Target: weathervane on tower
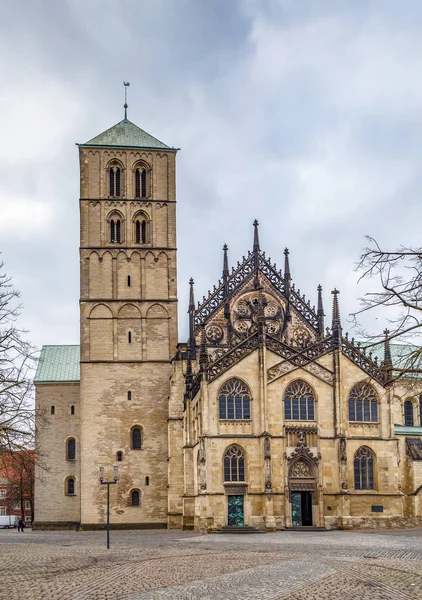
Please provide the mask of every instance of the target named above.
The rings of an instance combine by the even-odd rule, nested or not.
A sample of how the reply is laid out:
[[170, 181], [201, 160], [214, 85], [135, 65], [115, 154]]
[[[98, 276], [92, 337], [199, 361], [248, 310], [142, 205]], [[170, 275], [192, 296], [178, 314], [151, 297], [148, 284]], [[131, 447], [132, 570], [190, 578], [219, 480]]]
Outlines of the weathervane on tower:
[[124, 81], [123, 83], [125, 90], [125, 105], [124, 103], [125, 114], [124, 119], [127, 120], [127, 110], [128, 106], [127, 101], [127, 87], [130, 86], [130, 83]]

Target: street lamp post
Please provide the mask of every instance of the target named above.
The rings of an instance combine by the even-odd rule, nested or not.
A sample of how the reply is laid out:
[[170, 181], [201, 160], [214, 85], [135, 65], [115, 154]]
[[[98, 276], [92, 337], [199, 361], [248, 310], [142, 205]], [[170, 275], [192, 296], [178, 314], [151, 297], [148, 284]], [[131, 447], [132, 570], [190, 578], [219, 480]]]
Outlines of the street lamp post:
[[113, 466], [114, 472], [114, 476], [112, 481], [104, 481], [104, 467], [101, 466], [99, 470], [100, 470], [100, 484], [107, 485], [107, 549], [111, 548], [110, 547], [110, 490], [110, 485], [117, 483], [118, 478], [117, 474], [118, 466]]

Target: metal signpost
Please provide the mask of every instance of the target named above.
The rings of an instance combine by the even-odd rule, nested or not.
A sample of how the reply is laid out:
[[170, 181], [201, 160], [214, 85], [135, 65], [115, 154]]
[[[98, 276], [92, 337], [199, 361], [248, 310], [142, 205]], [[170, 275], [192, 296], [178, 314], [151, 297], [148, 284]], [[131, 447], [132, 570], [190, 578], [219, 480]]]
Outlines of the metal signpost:
[[110, 508], [110, 485], [117, 483], [118, 479], [117, 473], [118, 469], [118, 465], [113, 467], [114, 471], [114, 476], [112, 481], [104, 481], [104, 467], [101, 466], [99, 470], [100, 470], [100, 484], [107, 485], [107, 549], [111, 548], [110, 547]]

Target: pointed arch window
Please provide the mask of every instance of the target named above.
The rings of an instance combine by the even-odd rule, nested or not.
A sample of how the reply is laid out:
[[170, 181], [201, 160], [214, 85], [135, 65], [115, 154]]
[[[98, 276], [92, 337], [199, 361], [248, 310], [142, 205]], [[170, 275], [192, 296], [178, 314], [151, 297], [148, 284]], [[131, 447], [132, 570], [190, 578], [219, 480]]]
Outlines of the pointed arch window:
[[243, 382], [238, 379], [234, 378], [227, 381], [221, 388], [219, 394], [219, 416], [220, 420], [250, 420], [250, 400], [251, 398], [248, 386]]
[[356, 451], [354, 458], [354, 484], [355, 490], [371, 490], [375, 489], [374, 480], [374, 467], [375, 457], [373, 452], [367, 447], [361, 447]]
[[411, 400], [408, 400], [404, 402], [404, 422], [405, 426], [408, 426], [413, 427], [414, 425], [414, 421], [413, 404]]
[[245, 482], [245, 467], [244, 452], [239, 446], [233, 445], [228, 448], [225, 454], [224, 459], [224, 482]]
[[109, 166], [109, 196], [116, 197], [121, 197], [121, 168], [117, 164], [113, 164]]
[[355, 385], [350, 392], [349, 397], [349, 422], [378, 422], [378, 407], [376, 394], [373, 388], [369, 385], [363, 382], [362, 382]]
[[285, 392], [284, 401], [285, 420], [315, 420], [314, 395], [311, 387], [302, 380], [297, 380], [290, 383]]
[[142, 447], [142, 432], [140, 427], [135, 427], [132, 429], [131, 436], [131, 445], [132, 449], [141, 449]]

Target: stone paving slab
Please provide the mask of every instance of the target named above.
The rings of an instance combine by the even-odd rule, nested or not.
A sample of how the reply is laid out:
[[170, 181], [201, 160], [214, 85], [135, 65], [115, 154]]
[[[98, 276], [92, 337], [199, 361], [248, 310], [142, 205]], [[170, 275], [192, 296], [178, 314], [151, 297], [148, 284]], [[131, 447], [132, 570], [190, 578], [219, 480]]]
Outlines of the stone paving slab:
[[310, 564], [308, 560], [300, 559], [294, 559], [271, 565], [262, 566], [235, 573], [213, 578], [207, 578], [201, 581], [170, 589], [160, 589], [136, 595], [118, 595], [117, 600], [188, 600], [192, 599], [215, 600], [240, 600], [251, 599], [272, 600], [302, 585], [304, 581], [314, 581], [335, 571], [332, 567], [316, 563]]
[[28, 532], [0, 531], [0, 600], [163, 600], [167, 599], [261, 600], [422, 600], [422, 530], [396, 533], [328, 532], [314, 533], [278, 532], [265, 535], [201, 535], [176, 531], [116, 531], [111, 533], [111, 550], [105, 549], [105, 532]]

